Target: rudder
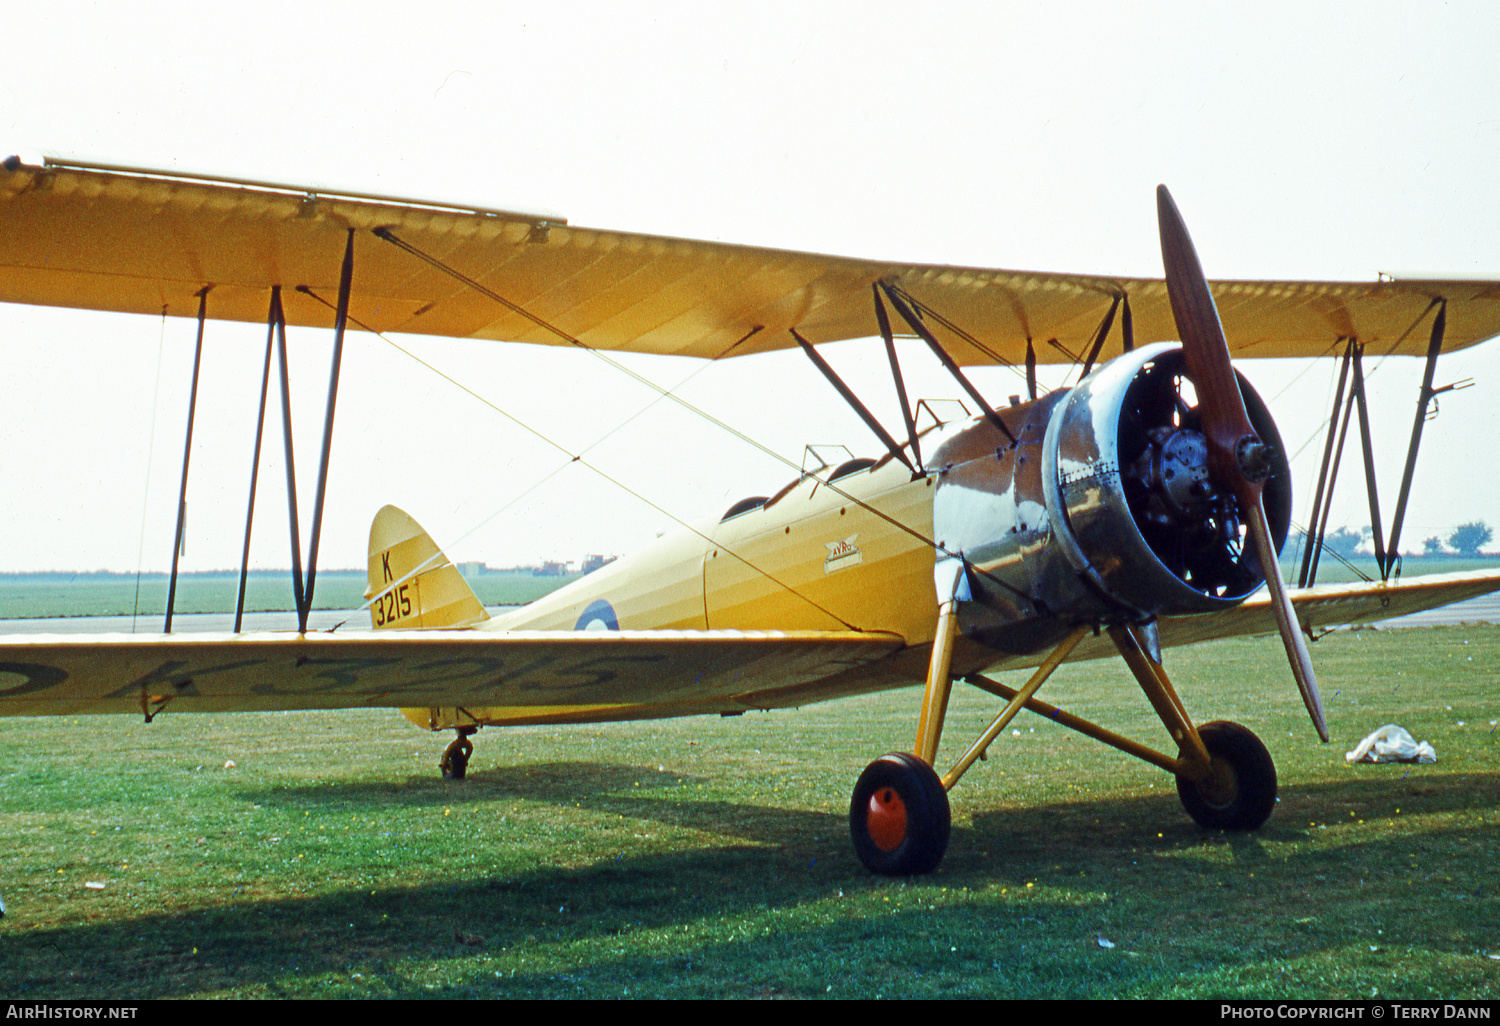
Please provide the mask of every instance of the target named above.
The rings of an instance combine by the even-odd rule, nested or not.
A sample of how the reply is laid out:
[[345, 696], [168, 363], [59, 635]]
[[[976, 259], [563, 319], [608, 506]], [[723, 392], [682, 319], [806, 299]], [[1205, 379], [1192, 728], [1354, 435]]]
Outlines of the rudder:
[[368, 584], [363, 596], [368, 600], [374, 629], [470, 626], [489, 618], [482, 604], [459, 572], [414, 519], [395, 506], [388, 505], [379, 510], [371, 524], [369, 544]]

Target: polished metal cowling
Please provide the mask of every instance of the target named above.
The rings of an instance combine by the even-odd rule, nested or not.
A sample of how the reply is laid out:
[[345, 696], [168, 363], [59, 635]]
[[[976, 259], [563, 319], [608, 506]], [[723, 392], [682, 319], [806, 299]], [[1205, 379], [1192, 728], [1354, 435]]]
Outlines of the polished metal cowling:
[[[1016, 440], [1012, 441], [983, 416], [946, 428], [927, 466], [939, 475], [933, 510], [937, 540], [948, 553], [960, 553], [969, 570], [964, 632], [1010, 650], [1046, 643], [1036, 632], [1041, 624], [1145, 622], [1157, 616], [1211, 611], [1239, 604], [1263, 583], [1253, 549], [1249, 552], [1233, 495], [1213, 485], [1179, 345], [1164, 343], [1137, 349], [1098, 368], [1074, 388], [1000, 411]], [[1284, 541], [1290, 517], [1290, 473], [1274, 423], [1254, 390], [1241, 378], [1247, 409], [1272, 462], [1264, 500], [1278, 546]]]
[[[1229, 489], [1216, 488], [1208, 472], [1208, 452], [1198, 431], [1180, 345], [1163, 342], [1120, 356], [1084, 379], [1053, 412], [1044, 445], [1048, 512], [1058, 550], [1077, 575], [1119, 611], [1140, 617], [1213, 611], [1238, 605], [1265, 580]], [[1267, 513], [1278, 547], [1285, 539], [1290, 520], [1290, 471], [1274, 422], [1254, 389], [1240, 376], [1240, 385], [1253, 426], [1264, 444], [1270, 466], [1265, 495]]]

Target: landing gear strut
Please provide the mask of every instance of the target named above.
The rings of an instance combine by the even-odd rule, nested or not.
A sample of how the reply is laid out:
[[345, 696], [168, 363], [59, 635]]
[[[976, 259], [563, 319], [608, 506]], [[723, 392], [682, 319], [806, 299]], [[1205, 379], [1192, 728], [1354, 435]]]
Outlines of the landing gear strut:
[[1108, 632], [1179, 750], [1173, 757], [1033, 697], [1037, 689], [1091, 630], [1081, 627], [1062, 641], [1019, 691], [977, 674], [963, 680], [1006, 701], [1007, 705], [947, 774], [940, 777], [933, 767], [946, 706], [947, 664], [935, 659], [919, 727], [918, 754], [894, 753], [871, 763], [858, 780], [851, 803], [850, 822], [856, 854], [869, 871], [884, 875], [911, 875], [932, 872], [943, 857], [950, 836], [951, 816], [947, 793], [1023, 708], [1174, 774], [1183, 807], [1200, 826], [1215, 830], [1252, 831], [1262, 826], [1275, 808], [1277, 784], [1275, 765], [1263, 743], [1248, 728], [1221, 720], [1194, 727], [1164, 670], [1151, 654], [1155, 647], [1146, 629], [1133, 625]]
[[440, 766], [444, 778], [460, 780], [465, 778], [468, 760], [473, 751], [473, 744], [468, 738], [478, 730], [477, 726], [461, 726], [456, 728], [458, 736], [445, 750]]

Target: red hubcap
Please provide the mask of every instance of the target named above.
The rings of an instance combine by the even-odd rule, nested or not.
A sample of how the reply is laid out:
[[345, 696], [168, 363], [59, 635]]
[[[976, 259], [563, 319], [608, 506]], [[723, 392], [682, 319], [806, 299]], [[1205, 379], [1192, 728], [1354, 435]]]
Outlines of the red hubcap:
[[904, 803], [895, 788], [883, 787], [876, 790], [870, 799], [867, 820], [867, 828], [871, 839], [877, 848], [886, 852], [894, 852], [906, 838], [907, 828], [907, 815]]

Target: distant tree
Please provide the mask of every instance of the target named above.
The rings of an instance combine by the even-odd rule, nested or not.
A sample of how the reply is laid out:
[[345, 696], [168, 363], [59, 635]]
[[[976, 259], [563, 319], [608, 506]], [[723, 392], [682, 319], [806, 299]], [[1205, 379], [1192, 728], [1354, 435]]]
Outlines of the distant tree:
[[1336, 530], [1325, 535], [1323, 544], [1325, 549], [1346, 559], [1350, 559], [1354, 557], [1358, 548], [1364, 541], [1368, 533], [1368, 529], [1353, 530], [1346, 527], [1341, 527]]
[[1423, 541], [1425, 554], [1429, 556], [1442, 555], [1442, 542], [1440, 538], [1436, 536], [1431, 536]]
[[1450, 547], [1461, 555], [1470, 556], [1477, 556], [1482, 546], [1490, 542], [1493, 536], [1491, 528], [1481, 520], [1460, 525], [1449, 537], [1448, 542]]

